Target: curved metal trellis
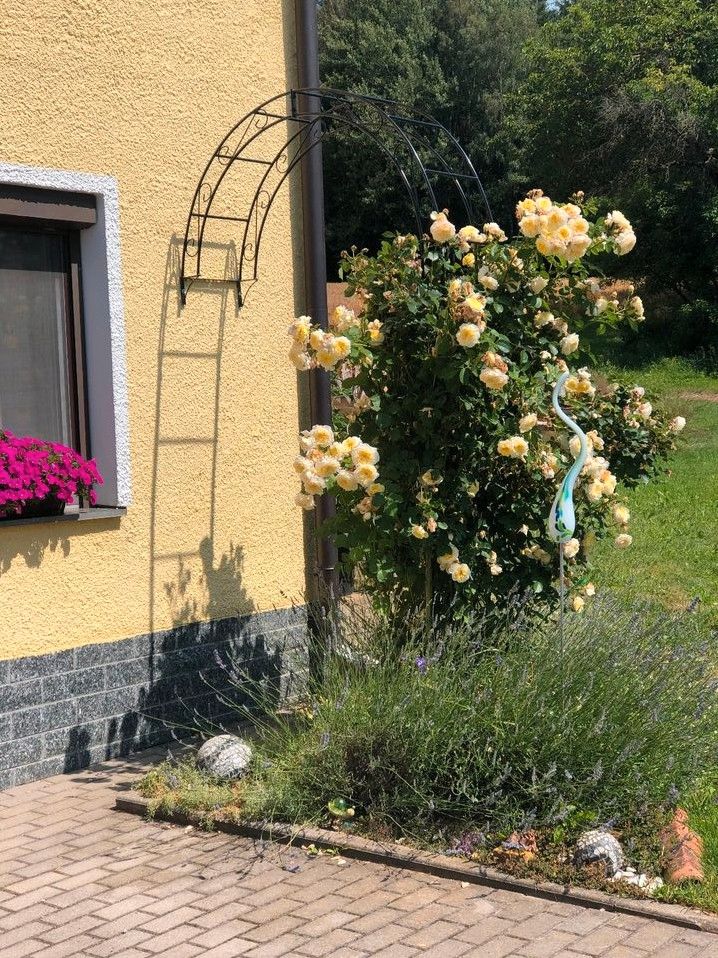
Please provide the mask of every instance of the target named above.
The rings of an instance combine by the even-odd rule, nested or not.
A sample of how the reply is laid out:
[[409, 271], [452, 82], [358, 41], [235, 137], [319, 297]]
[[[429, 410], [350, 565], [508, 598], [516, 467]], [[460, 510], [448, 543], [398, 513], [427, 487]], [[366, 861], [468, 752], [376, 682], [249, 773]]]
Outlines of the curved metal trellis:
[[[180, 292], [182, 305], [192, 284], [235, 284], [238, 307], [244, 303], [249, 289], [258, 279], [258, 256], [267, 216], [282, 185], [305, 156], [338, 126], [370, 139], [397, 174], [409, 198], [416, 233], [420, 238], [430, 212], [458, 202], [469, 223], [473, 222], [477, 204], [492, 219], [487, 196], [469, 157], [454, 136], [435, 118], [392, 101], [340, 90], [322, 88], [289, 90], [266, 101], [244, 116], [226, 135], [211, 156], [198, 183], [187, 220], [181, 257]], [[232, 224], [230, 239], [236, 250], [236, 274], [220, 276], [206, 263], [214, 248], [227, 248], [226, 228]]]

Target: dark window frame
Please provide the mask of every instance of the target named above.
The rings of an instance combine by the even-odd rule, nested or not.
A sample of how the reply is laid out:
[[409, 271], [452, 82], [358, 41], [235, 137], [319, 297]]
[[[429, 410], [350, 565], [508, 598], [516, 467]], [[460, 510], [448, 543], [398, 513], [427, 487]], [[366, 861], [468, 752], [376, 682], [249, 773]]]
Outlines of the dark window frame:
[[[70, 383], [72, 423], [75, 449], [85, 458], [91, 458], [90, 422], [86, 388], [87, 378], [83, 305], [80, 230], [94, 225], [97, 220], [94, 194], [82, 194], [4, 184], [0, 184], [0, 229], [16, 229], [20, 232], [60, 234], [63, 238], [66, 254], [66, 316], [65, 329]], [[79, 506], [81, 510], [88, 508], [88, 503], [80, 499]]]

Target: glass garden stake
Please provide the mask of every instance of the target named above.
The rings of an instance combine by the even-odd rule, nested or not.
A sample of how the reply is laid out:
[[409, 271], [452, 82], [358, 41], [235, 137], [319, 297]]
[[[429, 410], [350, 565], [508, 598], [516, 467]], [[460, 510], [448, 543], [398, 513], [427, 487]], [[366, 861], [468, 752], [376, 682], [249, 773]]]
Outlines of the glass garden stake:
[[[575, 531], [576, 523], [573, 495], [574, 487], [586, 461], [588, 453], [588, 444], [587, 437], [575, 421], [566, 414], [559, 404], [560, 397], [570, 373], [565, 371], [559, 378], [555, 385], [552, 396], [552, 405], [557, 415], [580, 440], [580, 450], [578, 456], [564, 478], [553, 501], [549, 518], [549, 537], [559, 544], [560, 619], [560, 662], [563, 669], [565, 593], [564, 552], [565, 543], [571, 539]], [[562, 694], [563, 692], [563, 673], [562, 675]]]

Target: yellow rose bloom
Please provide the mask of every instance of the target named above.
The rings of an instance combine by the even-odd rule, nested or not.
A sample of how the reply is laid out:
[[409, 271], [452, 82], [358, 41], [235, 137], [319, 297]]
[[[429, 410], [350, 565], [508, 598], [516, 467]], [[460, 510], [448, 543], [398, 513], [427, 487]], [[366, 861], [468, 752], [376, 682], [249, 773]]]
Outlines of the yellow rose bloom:
[[613, 506], [612, 513], [614, 521], [619, 525], [626, 526], [630, 519], [630, 512], [627, 506], [618, 503]]
[[644, 305], [642, 300], [637, 294], [630, 299], [629, 306], [638, 319], [643, 319], [645, 315]]
[[360, 438], [356, 436], [348, 436], [343, 442], [344, 447], [347, 453], [351, 454], [362, 442]]
[[326, 348], [322, 347], [316, 351], [316, 362], [326, 370], [331, 370], [338, 363], [339, 359], [332, 348]]
[[326, 335], [323, 330], [317, 328], [312, 331], [309, 339], [311, 347], [316, 350], [322, 348]]
[[519, 220], [527, 214], [534, 213], [536, 210], [536, 203], [530, 198], [525, 198], [517, 203], [516, 208], [516, 218]]
[[590, 237], [584, 235], [574, 236], [569, 243], [566, 252], [566, 257], [571, 263], [583, 256], [592, 243]]
[[517, 458], [522, 458], [529, 452], [529, 446], [526, 440], [520, 436], [515, 436], [511, 438], [512, 448], [512, 455]]
[[299, 456], [294, 460], [293, 465], [294, 470], [300, 477], [303, 473], [312, 468], [312, 463], [307, 457]]
[[354, 311], [342, 305], [338, 305], [333, 311], [330, 318], [330, 326], [338, 332], [342, 332], [351, 327], [358, 325], [358, 320]]
[[354, 471], [354, 475], [359, 483], [361, 485], [366, 488], [368, 486], [376, 480], [378, 476], [378, 471], [375, 466], [369, 463], [364, 463], [357, 466]]
[[548, 280], [541, 276], [537, 276], [532, 279], [529, 284], [529, 288], [537, 295], [542, 292], [544, 288], [548, 285]]
[[632, 226], [630, 222], [621, 211], [613, 210], [606, 218], [605, 222], [607, 227], [611, 228], [615, 227], [618, 231], [624, 231], [631, 230]]
[[520, 232], [525, 236], [529, 238], [537, 237], [541, 230], [541, 222], [538, 216], [534, 214], [528, 214], [521, 219], [519, 223]]
[[382, 343], [384, 339], [384, 335], [381, 331], [383, 324], [380, 320], [374, 320], [368, 324], [367, 327], [371, 341], [378, 344]]
[[332, 351], [337, 358], [343, 359], [350, 355], [351, 349], [351, 342], [348, 337], [340, 336], [336, 337], [332, 345]]
[[513, 448], [512, 443], [510, 439], [503, 439], [498, 442], [497, 446], [497, 450], [500, 455], [507, 457], [511, 457], [513, 454]]
[[483, 295], [472, 294], [465, 299], [462, 305], [463, 309], [468, 312], [477, 316], [482, 316], [486, 305], [486, 299]]
[[560, 342], [560, 348], [564, 355], [569, 355], [578, 350], [579, 346], [579, 337], [577, 333], [572, 333], [563, 337]]
[[490, 389], [495, 390], [501, 390], [508, 383], [508, 376], [501, 370], [489, 367], [484, 367], [479, 376], [480, 380]]
[[615, 491], [617, 483], [616, 477], [607, 470], [605, 470], [601, 473], [600, 480], [604, 494], [608, 496], [613, 495]]
[[590, 445], [596, 450], [600, 452], [604, 449], [604, 441], [599, 435], [596, 430], [591, 430], [586, 433], [586, 435]]
[[626, 533], [621, 533], [617, 535], [614, 541], [615, 546], [620, 549], [626, 549], [632, 544], [633, 538], [632, 536]]
[[567, 223], [568, 216], [564, 210], [559, 206], [554, 206], [547, 215], [547, 220], [548, 226], [551, 231], [556, 231]]
[[302, 477], [302, 484], [306, 493], [312, 495], [318, 495], [323, 493], [326, 487], [326, 483], [324, 479], [318, 476], [310, 470], [307, 470]]
[[299, 492], [295, 498], [295, 504], [299, 506], [306, 511], [312, 510], [315, 508], [314, 497], [311, 495]]
[[437, 557], [437, 562], [443, 572], [448, 572], [452, 566], [458, 563], [459, 553], [455, 546], [451, 544], [450, 552]]
[[336, 480], [338, 485], [345, 491], [353, 491], [357, 489], [359, 484], [357, 479], [353, 473], [347, 470], [342, 469], [337, 473]]
[[548, 325], [553, 325], [555, 321], [554, 315], [550, 311], [542, 310], [535, 314], [534, 319], [534, 325], [539, 328]]
[[347, 451], [343, 442], [340, 442], [335, 440], [327, 447], [327, 455], [341, 460], [343, 458], [347, 455]]
[[458, 583], [464, 583], [470, 578], [471, 574], [470, 567], [466, 564], [457, 562], [452, 565], [449, 570], [453, 580]]
[[316, 424], [309, 432], [309, 437], [318, 445], [322, 447], [326, 447], [332, 444], [334, 440], [334, 436], [333, 431], [330, 426]]
[[477, 345], [480, 339], [481, 333], [479, 326], [473, 323], [463, 323], [458, 330], [455, 337], [458, 344], [464, 348], [471, 348]]
[[522, 433], [532, 430], [536, 425], [538, 421], [538, 416], [534, 413], [529, 413], [522, 417], [519, 422], [519, 431]]
[[592, 502], [598, 502], [602, 498], [604, 490], [602, 483], [593, 480], [587, 487], [586, 492], [588, 499]]
[[528, 453], [529, 447], [525, 439], [520, 436], [514, 436], [507, 439], [500, 440], [497, 444], [497, 450], [500, 455], [508, 457], [518, 458], [522, 458]]
[[433, 239], [439, 243], [445, 243], [454, 237], [456, 233], [455, 226], [449, 222], [445, 211], [438, 213], [434, 211], [431, 215], [432, 223], [429, 231]]
[[316, 462], [314, 468], [317, 475], [323, 478], [327, 478], [334, 475], [339, 470], [341, 465], [338, 459], [326, 456]]
[[585, 601], [583, 597], [579, 595], [574, 595], [571, 600], [571, 607], [574, 612], [580, 613], [584, 611]]
[[361, 442], [351, 451], [352, 458], [355, 464], [374, 464], [378, 462], [380, 457], [377, 449], [369, 444]]
[[622, 256], [627, 254], [636, 246], [636, 236], [634, 232], [626, 230], [619, 233], [614, 239], [616, 246], [616, 250], [617, 254]]
[[564, 544], [564, 556], [569, 559], [575, 557], [578, 553], [580, 549], [580, 545], [579, 540], [575, 538], [572, 538]]
[[421, 540], [425, 539], [429, 537], [429, 532], [422, 526], [414, 523], [411, 527], [411, 534], [416, 538]]
[[458, 300], [462, 294], [462, 280], [455, 278], [450, 280], [448, 284], [447, 291], [449, 299], [454, 300]]
[[424, 485], [429, 486], [437, 486], [443, 481], [441, 476], [436, 477], [433, 475], [433, 471], [430, 469], [424, 472], [420, 477], [420, 480]]
[[575, 394], [576, 395], [584, 395], [593, 396], [595, 392], [595, 389], [589, 381], [574, 376], [570, 376], [565, 385], [566, 392]]
[[290, 350], [288, 355], [290, 360], [297, 370], [302, 371], [306, 371], [311, 368], [312, 364], [311, 357], [295, 343]]
[[546, 214], [551, 212], [553, 205], [552, 200], [547, 196], [542, 196], [537, 198], [535, 202], [536, 208], [539, 213]]
[[475, 243], [479, 242], [480, 231], [474, 226], [468, 225], [463, 227], [457, 232], [460, 239], [467, 243], [471, 242]]
[[475, 265], [475, 255], [472, 253], [466, 253], [462, 258], [461, 262], [464, 267], [470, 268]]
[[367, 493], [371, 496], [383, 493], [385, 491], [385, 487], [382, 483], [374, 482], [367, 489]]
[[293, 321], [289, 328], [288, 332], [296, 344], [305, 344], [309, 339], [311, 332], [311, 318], [307, 316], [300, 316]]

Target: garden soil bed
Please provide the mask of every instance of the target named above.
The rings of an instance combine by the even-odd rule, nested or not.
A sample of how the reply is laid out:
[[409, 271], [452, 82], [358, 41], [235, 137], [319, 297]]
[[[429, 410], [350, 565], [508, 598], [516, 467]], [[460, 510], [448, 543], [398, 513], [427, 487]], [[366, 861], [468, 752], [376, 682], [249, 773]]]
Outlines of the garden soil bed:
[[[288, 825], [259, 823], [238, 823], [215, 820], [212, 825], [216, 830], [244, 837], [300, 846], [312, 844], [317, 848], [338, 850], [343, 856], [429, 874], [441, 877], [527, 894], [545, 899], [566, 901], [592, 908], [644, 917], [691, 929], [718, 934], [718, 918], [683, 906], [654, 901], [619, 898], [600, 891], [574, 886], [567, 886], [508, 875], [483, 864], [457, 860], [449, 856], [408, 848], [397, 843], [377, 842], [347, 833], [315, 828], [294, 828]], [[150, 815], [150, 801], [135, 793], [116, 798], [116, 810], [144, 817], [151, 817], [178, 825], [201, 827], [200, 817], [178, 812], [164, 814], [158, 810]]]

